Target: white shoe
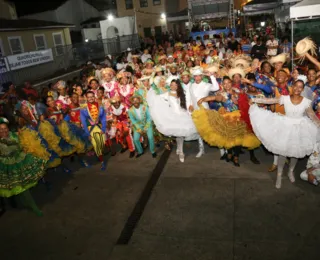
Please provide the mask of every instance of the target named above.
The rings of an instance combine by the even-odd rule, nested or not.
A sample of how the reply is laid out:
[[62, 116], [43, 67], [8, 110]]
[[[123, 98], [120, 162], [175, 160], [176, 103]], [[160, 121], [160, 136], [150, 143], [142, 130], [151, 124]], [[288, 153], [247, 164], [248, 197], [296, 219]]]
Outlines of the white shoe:
[[276, 183], [275, 187], [278, 189], [282, 188], [281, 187], [282, 177], [282, 175], [277, 175]]
[[295, 181], [295, 179], [293, 171], [292, 171], [288, 173], [288, 176], [291, 183], [294, 183]]
[[204, 153], [204, 150], [200, 150], [196, 156], [196, 158], [200, 158]]
[[184, 163], [182, 162], [184, 162], [184, 158], [185, 158], [184, 154], [179, 154], [179, 158], [180, 162]]
[[176, 153], [178, 156], [180, 153], [180, 152], [177, 148]]

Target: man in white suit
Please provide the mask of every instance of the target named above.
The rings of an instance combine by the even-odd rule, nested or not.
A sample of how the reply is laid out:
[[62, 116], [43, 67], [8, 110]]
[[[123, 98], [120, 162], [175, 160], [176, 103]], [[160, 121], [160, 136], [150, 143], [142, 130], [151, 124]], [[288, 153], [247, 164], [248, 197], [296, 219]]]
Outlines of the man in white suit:
[[[219, 90], [219, 85], [212, 72], [208, 75], [211, 79], [211, 83], [207, 83], [202, 80], [203, 78], [203, 71], [201, 67], [195, 67], [192, 71], [192, 76], [194, 77], [194, 81], [190, 86], [186, 94], [186, 99], [188, 108], [191, 113], [196, 109], [199, 109], [198, 102], [201, 99], [208, 96], [210, 92], [214, 92]], [[200, 150], [198, 154], [196, 156], [197, 158], [201, 157], [204, 153], [204, 148], [203, 141], [200, 137], [199, 140], [199, 144]], [[204, 107], [204, 108], [209, 109], [209, 107], [208, 103], [202, 103]]]

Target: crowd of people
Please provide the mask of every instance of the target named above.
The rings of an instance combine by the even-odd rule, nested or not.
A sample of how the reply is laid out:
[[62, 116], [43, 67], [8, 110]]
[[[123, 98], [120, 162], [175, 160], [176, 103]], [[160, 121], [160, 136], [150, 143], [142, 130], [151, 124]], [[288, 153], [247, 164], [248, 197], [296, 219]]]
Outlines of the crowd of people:
[[[84, 167], [91, 167], [86, 160], [86, 155], [96, 156], [100, 163], [100, 170], [106, 171], [105, 153], [109, 152], [115, 156], [117, 144], [121, 145], [121, 153], [128, 153], [129, 159], [143, 157], [147, 146], [152, 157], [157, 158], [156, 147], [162, 144], [168, 149], [172, 149], [176, 143], [177, 161], [185, 162], [184, 141], [198, 141], [199, 150], [195, 157], [200, 158], [205, 152], [204, 142], [219, 149], [221, 154], [221, 159], [231, 163], [236, 167], [240, 166], [240, 155], [243, 149], [249, 149], [251, 163], [261, 164], [254, 151], [262, 145], [274, 155], [274, 161], [268, 172], [277, 171], [276, 189], [281, 187], [283, 169], [286, 162], [290, 165], [288, 175], [291, 182], [295, 182], [294, 171], [298, 159], [310, 156], [306, 169], [300, 177], [316, 186], [320, 180], [319, 150], [320, 133], [320, 64], [315, 55], [315, 45], [309, 38], [303, 39], [295, 47], [295, 58], [284, 52], [279, 54], [279, 49], [272, 37], [266, 44], [266, 51], [262, 52], [260, 37], [254, 37], [252, 50], [243, 52], [243, 45], [248, 43], [244, 37], [241, 45], [232, 34], [229, 38], [206, 38], [185, 43], [178, 42], [172, 47], [159, 45], [142, 51], [129, 49], [114, 62], [109, 55], [103, 65], [89, 62], [83, 67], [79, 79], [66, 82], [62, 80], [41, 89], [39, 94], [29, 83], [19, 90], [11, 82], [1, 99], [2, 107], [0, 123], [0, 197], [9, 197], [20, 194], [37, 213], [41, 214], [32, 199], [28, 190], [40, 181], [45, 182], [44, 176], [48, 168], [61, 167], [67, 173], [71, 172], [64, 163], [65, 157], [79, 158], [79, 163]], [[299, 65], [299, 58], [305, 65], [290, 68], [291, 57]]]

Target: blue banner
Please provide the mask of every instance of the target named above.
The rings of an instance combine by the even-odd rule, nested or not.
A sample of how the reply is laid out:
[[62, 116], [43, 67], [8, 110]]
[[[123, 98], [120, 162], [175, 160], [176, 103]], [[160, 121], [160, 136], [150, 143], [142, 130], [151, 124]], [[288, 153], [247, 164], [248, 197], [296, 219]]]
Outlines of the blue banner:
[[190, 33], [190, 36], [194, 39], [199, 36], [203, 39], [204, 34], [205, 35], [209, 35], [209, 38], [213, 38], [213, 35], [220, 35], [222, 33], [226, 35], [227, 35], [231, 32], [230, 31], [235, 35], [236, 34], [236, 30], [235, 28], [231, 29], [227, 28], [225, 29], [213, 30], [209, 31], [193, 32]]

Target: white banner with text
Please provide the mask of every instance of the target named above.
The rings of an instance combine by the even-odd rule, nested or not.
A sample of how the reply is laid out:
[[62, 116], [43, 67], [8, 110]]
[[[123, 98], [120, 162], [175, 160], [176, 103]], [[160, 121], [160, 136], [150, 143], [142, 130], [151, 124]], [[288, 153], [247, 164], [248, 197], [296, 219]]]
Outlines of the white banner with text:
[[52, 49], [46, 49], [46, 50], [27, 52], [23, 53], [9, 56], [6, 57], [7, 68], [8, 72], [10, 70], [17, 70], [28, 67], [45, 63], [52, 61], [53, 61], [53, 58]]

